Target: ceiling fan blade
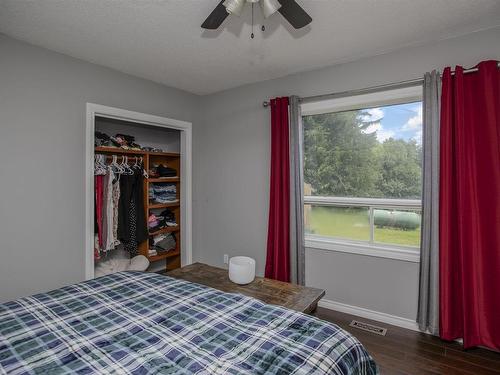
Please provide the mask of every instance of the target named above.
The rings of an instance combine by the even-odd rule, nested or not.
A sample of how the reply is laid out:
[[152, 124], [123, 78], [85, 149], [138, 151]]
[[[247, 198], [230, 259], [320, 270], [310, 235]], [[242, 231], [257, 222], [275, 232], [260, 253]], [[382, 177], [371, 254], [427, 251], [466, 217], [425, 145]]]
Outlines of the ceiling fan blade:
[[278, 0], [281, 6], [278, 10], [282, 15], [294, 28], [299, 29], [307, 25], [312, 22], [312, 19], [304, 10], [299, 4], [297, 4], [295, 0]]
[[219, 4], [217, 6], [208, 17], [201, 26], [202, 28], [207, 29], [212, 29], [214, 30], [218, 28], [223, 22], [227, 17], [229, 14], [226, 10], [225, 6], [223, 4], [224, 0], [221, 0]]

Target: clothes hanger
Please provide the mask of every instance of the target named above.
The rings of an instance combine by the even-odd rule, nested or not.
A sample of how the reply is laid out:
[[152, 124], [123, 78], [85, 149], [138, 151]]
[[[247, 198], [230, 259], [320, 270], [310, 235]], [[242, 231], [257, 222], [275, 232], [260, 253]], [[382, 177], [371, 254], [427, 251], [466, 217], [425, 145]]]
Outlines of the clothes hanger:
[[131, 166], [129, 164], [129, 159], [127, 155], [126, 160], [127, 158], [127, 162], [126, 164], [128, 169], [129, 175], [133, 175], [135, 173]]
[[121, 161], [120, 166], [122, 169], [122, 174], [123, 174], [127, 175], [128, 173], [126, 162], [126, 156], [122, 156], [122, 160]]
[[[106, 171], [109, 172], [113, 172], [114, 174], [112, 163], [111, 161], [109, 164], [106, 164]], [[104, 160], [107, 161], [107, 159]]]
[[113, 155], [112, 160], [112, 165], [115, 169], [117, 174], [121, 175], [124, 171], [124, 170], [118, 163], [118, 157], [117, 155]]
[[134, 172], [130, 166], [129, 167], [128, 160], [128, 156], [124, 156], [124, 161], [123, 165], [125, 169], [125, 174], [129, 175], [133, 175], [134, 173]]
[[101, 154], [99, 160], [100, 167], [101, 171], [102, 174], [106, 174], [108, 167], [106, 164], [106, 156]]
[[98, 157], [97, 153], [95, 156], [94, 154], [94, 175], [98, 175], [99, 173]]
[[112, 171], [115, 173], [117, 172], [117, 169], [115, 163], [115, 159], [116, 161], [115, 155], [112, 155], [112, 159], [110, 164], [109, 165]]
[[145, 178], [149, 178], [149, 174], [148, 173], [144, 167], [143, 161], [143, 157], [141, 156], [139, 159], [139, 164], [138, 166], [141, 170], [142, 168], [143, 175]]
[[113, 171], [114, 172], [115, 172], [116, 174], [117, 170], [115, 163], [115, 155], [112, 155], [112, 159], [110, 164], [109, 164]]
[[102, 159], [103, 159], [103, 155], [99, 154], [100, 155], [95, 155], [95, 162], [94, 167], [95, 171], [95, 175], [102, 175], [106, 173], [107, 167], [103, 164]]
[[119, 181], [121, 173], [120, 168], [117, 163], [117, 157], [116, 155], [112, 155], [112, 159], [110, 165], [109, 163], [109, 167], [113, 173], [114, 178], [113, 183], [114, 183], [117, 181]]

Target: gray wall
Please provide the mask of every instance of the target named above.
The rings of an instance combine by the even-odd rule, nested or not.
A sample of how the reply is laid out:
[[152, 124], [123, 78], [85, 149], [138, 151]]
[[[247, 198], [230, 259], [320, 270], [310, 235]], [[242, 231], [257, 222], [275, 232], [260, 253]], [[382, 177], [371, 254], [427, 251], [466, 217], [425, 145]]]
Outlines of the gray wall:
[[[246, 254], [256, 258], [258, 274], [264, 273], [268, 207], [269, 151], [270, 145], [269, 112], [260, 105], [267, 98], [294, 94], [305, 96], [361, 88], [420, 77], [427, 71], [449, 65], [461, 64], [471, 66], [484, 59], [500, 59], [500, 27], [424, 46], [409, 48], [388, 54], [315, 71], [245, 86], [205, 97], [202, 102], [201, 120], [194, 129], [194, 259], [221, 267], [224, 253], [231, 255]], [[416, 314], [418, 264], [356, 255], [320, 252], [309, 249], [307, 253], [307, 281], [309, 285], [325, 288], [328, 293], [326, 299], [413, 319]]]
[[85, 177], [85, 125], [86, 103], [90, 102], [184, 120], [192, 121], [199, 98], [193, 95], [29, 45], [0, 35], [0, 263], [0, 300], [4, 301], [25, 295], [54, 288], [84, 279]]
[[418, 287], [418, 263], [413, 263], [390, 259], [313, 249], [306, 249], [306, 284], [323, 288], [327, 291], [324, 299], [344, 303], [352, 306], [361, 307], [405, 318], [412, 319], [416, 318]]

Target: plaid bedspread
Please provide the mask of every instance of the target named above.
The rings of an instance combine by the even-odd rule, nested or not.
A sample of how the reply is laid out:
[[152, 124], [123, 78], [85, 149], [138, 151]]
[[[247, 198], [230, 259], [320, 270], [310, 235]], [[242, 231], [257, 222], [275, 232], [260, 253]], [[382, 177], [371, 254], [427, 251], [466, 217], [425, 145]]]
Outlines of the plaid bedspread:
[[334, 325], [306, 315], [240, 295], [224, 293], [204, 286], [151, 273], [122, 272], [0, 305], [0, 373], [19, 374], [292, 374], [378, 374], [377, 367], [360, 343], [351, 335]]

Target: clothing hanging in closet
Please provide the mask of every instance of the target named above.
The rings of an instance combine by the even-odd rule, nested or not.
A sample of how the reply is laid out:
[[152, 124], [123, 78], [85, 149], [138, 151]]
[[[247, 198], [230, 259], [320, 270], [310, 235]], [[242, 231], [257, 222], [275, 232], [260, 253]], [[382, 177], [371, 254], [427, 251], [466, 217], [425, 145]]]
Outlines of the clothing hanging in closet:
[[99, 246], [101, 247], [103, 246], [102, 229], [102, 215], [100, 214], [102, 210], [103, 187], [103, 176], [101, 175], [97, 175], [99, 176], [95, 176], [95, 186], [96, 200], [95, 198], [96, 206], [97, 218], [98, 236]]
[[148, 238], [148, 233], [144, 211], [143, 190], [143, 167], [139, 168], [134, 168], [134, 173], [131, 175], [122, 175], [120, 179], [120, 192], [118, 222], [118, 235], [120, 240], [123, 244], [125, 249], [133, 256], [137, 255], [138, 251], [138, 244]]
[[144, 169], [142, 163], [138, 163], [138, 158], [133, 166], [128, 166], [128, 158], [123, 156], [121, 165], [117, 163], [117, 157], [113, 156], [112, 164], [105, 165], [105, 155], [100, 155], [96, 157], [95, 169], [95, 230], [96, 234], [95, 249], [95, 259], [100, 259], [101, 254], [105, 254], [121, 243], [125, 250], [129, 252], [131, 257], [137, 255], [139, 243], [147, 239], [148, 233], [144, 210], [143, 193], [143, 183]]

